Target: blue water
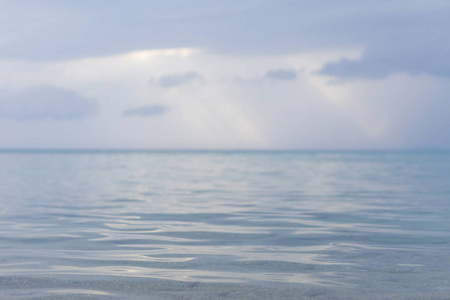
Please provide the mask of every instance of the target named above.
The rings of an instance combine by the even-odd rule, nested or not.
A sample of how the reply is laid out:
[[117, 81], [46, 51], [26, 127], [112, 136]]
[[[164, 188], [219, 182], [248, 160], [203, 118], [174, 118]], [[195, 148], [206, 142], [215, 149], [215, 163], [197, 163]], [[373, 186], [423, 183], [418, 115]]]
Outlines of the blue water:
[[322, 299], [450, 299], [450, 152], [270, 152], [122, 151], [1, 151], [0, 156], [0, 299]]

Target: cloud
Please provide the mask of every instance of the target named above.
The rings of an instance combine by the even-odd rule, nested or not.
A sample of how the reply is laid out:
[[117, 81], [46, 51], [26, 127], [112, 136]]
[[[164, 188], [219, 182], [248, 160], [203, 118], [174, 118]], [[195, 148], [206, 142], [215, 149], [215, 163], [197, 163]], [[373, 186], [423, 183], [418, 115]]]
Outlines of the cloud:
[[321, 75], [327, 75], [336, 77], [352, 79], [356, 78], [363, 79], [382, 79], [393, 73], [407, 73], [411, 75], [421, 75], [425, 74], [442, 77], [450, 77], [450, 62], [446, 59], [450, 54], [450, 45], [430, 45], [430, 41], [423, 40], [420, 44], [416, 44], [417, 41], [409, 41], [393, 42], [388, 48], [382, 45], [372, 46], [365, 50], [361, 58], [352, 60], [348, 59], [343, 59], [325, 64], [317, 73]]
[[319, 70], [318, 74], [350, 79], [382, 79], [392, 74], [403, 73], [416, 76], [424, 74], [441, 77], [450, 77], [450, 63], [447, 58], [450, 53], [450, 42], [446, 37], [450, 35], [450, 21], [448, 17], [450, 6], [446, 5], [441, 1], [432, 1], [428, 7], [425, 1], [415, 1], [414, 5], [401, 7], [397, 4], [389, 8], [374, 10], [372, 14], [357, 14], [353, 17], [335, 25], [336, 37], [348, 35], [353, 39], [347, 44], [356, 43], [363, 47], [364, 51], [359, 59], [342, 59], [327, 63]]
[[38, 86], [15, 91], [5, 90], [0, 90], [0, 118], [9, 119], [17, 121], [38, 121], [50, 119], [60, 121], [82, 119], [91, 114], [96, 110], [96, 105], [94, 101], [83, 97], [73, 91], [50, 86]]
[[187, 72], [189, 73], [179, 74], [173, 74], [160, 77], [158, 81], [158, 84], [164, 87], [168, 88], [180, 86], [186, 84], [195, 80], [201, 78], [200, 74], [196, 72]]
[[131, 116], [148, 117], [159, 116], [165, 114], [170, 109], [166, 106], [160, 105], [150, 105], [148, 106], [144, 106], [131, 109], [127, 110], [123, 112], [123, 116]]
[[414, 76], [407, 74], [398, 74], [377, 80], [351, 80], [343, 81], [338, 84], [327, 84], [327, 80], [323, 80], [322, 90], [326, 92], [339, 109], [355, 121], [356, 126], [362, 128], [372, 142], [372, 147], [397, 149], [432, 148], [450, 148], [450, 135], [448, 131], [450, 120], [447, 116], [450, 109], [450, 103], [448, 99], [450, 95], [449, 80], [448, 78], [430, 76], [426, 75]]
[[266, 79], [283, 80], [293, 80], [297, 79], [297, 73], [294, 71], [296, 70], [284, 69], [280, 69], [276, 70], [270, 70], [266, 72], [265, 77]]
[[282, 54], [356, 46], [365, 47], [376, 41], [381, 42], [387, 47], [396, 39], [406, 34], [416, 35], [415, 39], [424, 40], [433, 35], [444, 44], [449, 31], [448, 20], [449, 7], [445, 0], [421, 0], [410, 2], [397, 0], [361, 1], [350, 0], [334, 1], [326, 0], [308, 1], [274, 0], [255, 1], [223, 0], [216, 1], [194, 0], [183, 6], [179, 0], [154, 1], [134, 0], [132, 6], [123, 1], [113, 1], [108, 6], [98, 4], [93, 1], [0, 1], [0, 9], [3, 13], [2, 21], [0, 57], [5, 58], [40, 60], [58, 60], [117, 54], [140, 49], [153, 49], [187, 47], [201, 48], [228, 54]]
[[[293, 55], [245, 57], [212, 53], [205, 50], [194, 55], [185, 55], [191, 51], [171, 49], [148, 50], [117, 55], [62, 62], [28, 62], [0, 63], [0, 84], [19, 90], [21, 86], [56, 85], [96, 99], [102, 109], [100, 116], [80, 122], [41, 122], [17, 122], [0, 118], [0, 147], [42, 147], [161, 148], [227, 148], [332, 149], [450, 147], [449, 123], [448, 118], [449, 78], [423, 75], [396, 74], [380, 80], [341, 80], [338, 84], [328, 85], [329, 79], [312, 73], [328, 62], [344, 57], [350, 60], [360, 57], [360, 52], [355, 50], [303, 53]], [[188, 84], [187, 90], [175, 88], [171, 89], [149, 84], [149, 79], [172, 74], [185, 74], [189, 70], [194, 70], [200, 74], [207, 74], [208, 84]], [[305, 70], [297, 73], [296, 81], [274, 81], [262, 77], [270, 71]], [[232, 80], [237, 77], [245, 78], [240, 81]]]

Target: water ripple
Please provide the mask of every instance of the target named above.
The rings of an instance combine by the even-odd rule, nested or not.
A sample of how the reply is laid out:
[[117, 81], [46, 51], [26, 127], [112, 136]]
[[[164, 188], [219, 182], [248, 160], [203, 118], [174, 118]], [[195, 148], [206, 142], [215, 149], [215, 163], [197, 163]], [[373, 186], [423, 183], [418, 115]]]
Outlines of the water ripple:
[[[303, 153], [273, 154], [214, 154], [196, 155], [187, 153], [169, 154], [162, 152], [112, 155], [40, 155], [41, 167], [23, 169], [24, 160], [32, 164], [31, 156], [11, 155], [8, 160], [0, 154], [0, 161], [16, 171], [15, 176], [0, 173], [0, 177], [10, 188], [3, 193], [0, 227], [0, 285], [2, 298], [34, 299], [83, 297], [88, 295], [99, 299], [155, 296], [161, 298], [180, 298], [178, 292], [191, 291], [200, 298], [253, 298], [248, 295], [268, 296], [262, 290], [276, 291], [276, 298], [292, 298], [299, 293], [308, 297], [323, 297], [334, 295], [339, 299], [359, 299], [358, 294], [350, 294], [355, 288], [365, 295], [393, 295], [397, 290], [406, 295], [423, 292], [437, 299], [449, 291], [450, 207], [444, 182], [450, 182], [449, 173], [443, 173], [442, 164], [450, 165], [450, 157], [413, 159], [415, 156], [394, 156], [387, 154], [328, 154], [312, 155]], [[154, 289], [136, 286], [143, 279]], [[27, 289], [19, 290], [19, 282], [27, 283]], [[407, 168], [414, 168], [414, 173], [408, 176]], [[85, 283], [88, 276], [93, 283]], [[124, 286], [125, 281], [134, 291]], [[423, 171], [428, 177], [419, 176]], [[232, 294], [237, 289], [241, 294]]]

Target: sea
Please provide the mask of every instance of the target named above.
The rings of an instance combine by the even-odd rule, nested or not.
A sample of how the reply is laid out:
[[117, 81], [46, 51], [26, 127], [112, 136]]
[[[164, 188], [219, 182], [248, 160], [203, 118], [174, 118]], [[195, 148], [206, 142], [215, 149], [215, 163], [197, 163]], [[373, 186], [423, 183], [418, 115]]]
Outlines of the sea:
[[0, 299], [450, 299], [450, 151], [185, 151], [79, 150], [1, 150], [0, 156]]

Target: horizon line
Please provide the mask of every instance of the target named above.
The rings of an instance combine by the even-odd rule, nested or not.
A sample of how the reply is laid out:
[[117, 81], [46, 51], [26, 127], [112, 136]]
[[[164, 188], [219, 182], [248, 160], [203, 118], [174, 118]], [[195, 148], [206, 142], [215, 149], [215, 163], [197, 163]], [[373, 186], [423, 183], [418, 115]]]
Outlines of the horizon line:
[[51, 148], [19, 147], [15, 148], [0, 148], [0, 152], [80, 152], [412, 152], [435, 151], [450, 151], [450, 148], [381, 148], [345, 149], [335, 148], [337, 149], [330, 148], [324, 149], [319, 148], [315, 149], [305, 148], [269, 149], [247, 148], [170, 148], [74, 148]]

